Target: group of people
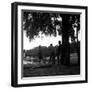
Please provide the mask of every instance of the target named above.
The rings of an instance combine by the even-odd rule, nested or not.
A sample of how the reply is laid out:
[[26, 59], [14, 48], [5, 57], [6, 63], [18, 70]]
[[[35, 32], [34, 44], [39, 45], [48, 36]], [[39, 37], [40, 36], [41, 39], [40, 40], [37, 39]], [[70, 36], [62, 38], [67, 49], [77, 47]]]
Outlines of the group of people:
[[[57, 63], [60, 64], [61, 54], [61, 50], [62, 44], [61, 46], [61, 41], [58, 41], [58, 45], [54, 47], [53, 44], [50, 44], [49, 49], [49, 56], [50, 54], [49, 59], [49, 63], [55, 64], [55, 63], [57, 59]], [[39, 56], [39, 60], [41, 61], [42, 57], [41, 45], [40, 47], [39, 45], [39, 54], [38, 52]]]
[[56, 59], [57, 61], [57, 63], [60, 64], [61, 54], [61, 41], [59, 41], [57, 47], [56, 45], [54, 49], [53, 44], [50, 44], [50, 50], [49, 48], [50, 52], [50, 58], [49, 62], [52, 62], [50, 63], [55, 64]]

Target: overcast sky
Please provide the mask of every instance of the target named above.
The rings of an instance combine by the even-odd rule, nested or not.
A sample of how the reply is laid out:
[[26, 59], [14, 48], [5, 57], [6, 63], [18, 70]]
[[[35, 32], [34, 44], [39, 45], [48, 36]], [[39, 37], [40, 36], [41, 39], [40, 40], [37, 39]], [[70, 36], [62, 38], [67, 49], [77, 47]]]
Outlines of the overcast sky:
[[[39, 45], [43, 46], [47, 46], [47, 47], [51, 44], [53, 44], [53, 46], [58, 45], [58, 43], [59, 39], [62, 43], [62, 38], [60, 35], [59, 36], [57, 31], [57, 36], [56, 37], [52, 36], [46, 36], [45, 34], [41, 34], [41, 32], [39, 33], [39, 37], [37, 37], [33, 40], [31, 41], [30, 42], [28, 37], [26, 37], [26, 33], [27, 32], [23, 31], [23, 49], [28, 50], [32, 49], [39, 46]], [[81, 36], [80, 31], [78, 34], [78, 40], [80, 40]], [[71, 38], [69, 38], [69, 42], [71, 42]]]
[[[34, 49], [32, 48], [36, 47], [40, 45], [43, 46], [47, 46], [47, 47], [51, 44], [53, 44], [53, 46], [58, 45], [58, 41], [60, 40], [61, 41], [62, 40], [60, 35], [56, 35], [58, 36], [57, 37], [51, 36], [46, 36], [45, 34], [41, 34], [41, 32], [39, 33], [39, 37], [36, 37], [34, 40], [30, 41], [29, 42], [29, 38], [26, 37], [26, 33], [27, 32], [23, 31], [23, 45], [24, 43], [23, 47], [25, 50]], [[56, 33], [58, 34], [58, 32]]]

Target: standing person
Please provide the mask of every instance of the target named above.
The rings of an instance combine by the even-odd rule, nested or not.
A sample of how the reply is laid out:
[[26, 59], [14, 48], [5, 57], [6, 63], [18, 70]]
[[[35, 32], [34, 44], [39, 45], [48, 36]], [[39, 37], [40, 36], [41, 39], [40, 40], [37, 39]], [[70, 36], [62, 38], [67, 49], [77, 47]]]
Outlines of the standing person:
[[59, 46], [58, 47], [57, 52], [57, 56], [58, 64], [60, 64], [61, 53], [61, 49], [62, 45], [61, 47], [61, 41], [58, 41]]
[[41, 62], [42, 56], [41, 46], [39, 46], [38, 57], [39, 55], [39, 64]]
[[49, 48], [50, 56], [50, 62], [53, 64], [55, 64], [55, 57], [54, 48], [52, 44], [51, 43]]
[[57, 59], [58, 53], [58, 45], [55, 46], [55, 61], [58, 62], [56, 61], [58, 58]]

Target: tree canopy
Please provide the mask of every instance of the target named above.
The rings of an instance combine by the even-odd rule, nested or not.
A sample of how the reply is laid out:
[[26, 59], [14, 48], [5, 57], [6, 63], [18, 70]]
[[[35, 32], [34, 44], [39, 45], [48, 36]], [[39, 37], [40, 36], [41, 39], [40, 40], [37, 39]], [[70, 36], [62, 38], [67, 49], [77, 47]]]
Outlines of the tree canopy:
[[[64, 27], [62, 24], [63, 18], [61, 17], [66, 15], [68, 14], [63, 14], [51, 12], [33, 12], [35, 11], [31, 12], [25, 11], [23, 13], [23, 30], [27, 31], [26, 32], [27, 38], [28, 36], [30, 41], [31, 40], [35, 38], [35, 36], [39, 36], [38, 35], [41, 30], [42, 35], [44, 33], [46, 35], [52, 35], [56, 36], [56, 32], [58, 31], [60, 36], [61, 33], [62, 35], [62, 27]], [[72, 38], [73, 40], [74, 38], [74, 28], [76, 27], [79, 32], [80, 28], [80, 15], [72, 14], [71, 14], [67, 17], [69, 18], [68, 21], [71, 25], [71, 28], [68, 33], [69, 33], [69, 34]]]

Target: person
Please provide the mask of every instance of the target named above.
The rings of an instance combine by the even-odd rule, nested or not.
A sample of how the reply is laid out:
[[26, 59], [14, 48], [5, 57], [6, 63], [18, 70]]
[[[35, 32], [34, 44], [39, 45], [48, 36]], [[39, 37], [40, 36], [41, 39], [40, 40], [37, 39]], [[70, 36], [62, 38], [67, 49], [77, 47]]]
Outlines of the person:
[[39, 46], [38, 57], [39, 55], [39, 64], [41, 62], [42, 56], [41, 46]]
[[55, 48], [55, 64], [57, 62], [58, 50], [58, 45], [56, 45]]
[[58, 64], [60, 64], [61, 52], [61, 41], [58, 41], [59, 47], [58, 45], [57, 54], [57, 58]]
[[53, 44], [50, 44], [49, 50], [50, 54], [50, 63], [55, 64], [55, 56]]

